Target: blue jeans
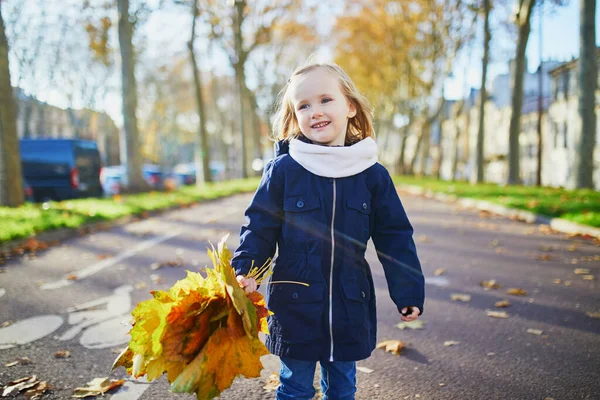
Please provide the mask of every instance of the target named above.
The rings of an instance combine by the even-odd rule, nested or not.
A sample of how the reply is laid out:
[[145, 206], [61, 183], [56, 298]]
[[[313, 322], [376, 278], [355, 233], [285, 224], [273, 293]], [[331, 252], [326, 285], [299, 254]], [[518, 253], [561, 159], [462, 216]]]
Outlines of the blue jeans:
[[[293, 359], [285, 357], [281, 357], [280, 384], [276, 392], [276, 400], [309, 400], [313, 398], [316, 392], [313, 383], [316, 365], [315, 361], [305, 361]], [[335, 361], [333, 362], [321, 362], [321, 387], [323, 394], [323, 400], [354, 400], [354, 395], [356, 391], [356, 362], [347, 362]]]

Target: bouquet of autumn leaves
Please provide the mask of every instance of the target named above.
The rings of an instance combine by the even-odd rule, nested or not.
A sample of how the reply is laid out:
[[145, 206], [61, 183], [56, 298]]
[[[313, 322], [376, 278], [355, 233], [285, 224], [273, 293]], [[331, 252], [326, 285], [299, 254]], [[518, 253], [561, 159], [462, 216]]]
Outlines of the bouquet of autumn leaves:
[[[226, 235], [219, 243], [217, 249], [207, 250], [214, 266], [206, 269], [206, 278], [199, 273], [188, 271], [187, 277], [177, 282], [167, 291], [152, 291], [153, 298], [139, 303], [132, 313], [134, 320], [129, 346], [116, 359], [112, 368], [124, 366], [128, 374], [137, 378], [146, 375], [149, 382], [166, 373], [173, 392], [186, 393], [196, 393], [198, 400], [213, 399], [230, 386], [236, 376], [240, 374], [248, 378], [258, 377], [263, 367], [259, 357], [269, 352], [258, 337], [258, 330], [267, 333], [266, 317], [270, 314], [263, 297], [259, 292], [247, 293], [240, 287], [231, 264], [232, 253], [226, 248]], [[270, 271], [270, 263], [260, 268], [253, 268], [248, 276], [266, 279]]]

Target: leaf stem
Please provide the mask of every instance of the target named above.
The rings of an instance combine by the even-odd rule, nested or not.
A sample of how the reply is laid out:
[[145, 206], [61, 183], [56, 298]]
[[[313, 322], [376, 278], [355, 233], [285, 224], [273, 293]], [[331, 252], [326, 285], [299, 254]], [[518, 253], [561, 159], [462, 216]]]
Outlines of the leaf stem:
[[286, 283], [303, 285], [304, 286], [309, 287], [310, 285], [306, 283], [293, 281], [272, 281], [264, 283], [266, 285], [271, 284], [275, 284]]

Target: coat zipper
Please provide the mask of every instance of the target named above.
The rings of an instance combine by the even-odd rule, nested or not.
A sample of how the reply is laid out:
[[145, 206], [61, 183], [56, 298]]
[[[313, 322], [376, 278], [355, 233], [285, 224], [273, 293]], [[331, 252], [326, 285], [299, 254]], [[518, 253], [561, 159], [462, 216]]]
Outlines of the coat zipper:
[[329, 311], [330, 345], [330, 362], [334, 362], [333, 353], [334, 349], [333, 332], [333, 324], [332, 320], [333, 312], [332, 304], [333, 294], [333, 274], [334, 262], [335, 246], [334, 229], [334, 225], [336, 210], [336, 181], [337, 180], [333, 179], [333, 207], [332, 211], [331, 232], [331, 244], [332, 242], [331, 257], [330, 277], [329, 286]]

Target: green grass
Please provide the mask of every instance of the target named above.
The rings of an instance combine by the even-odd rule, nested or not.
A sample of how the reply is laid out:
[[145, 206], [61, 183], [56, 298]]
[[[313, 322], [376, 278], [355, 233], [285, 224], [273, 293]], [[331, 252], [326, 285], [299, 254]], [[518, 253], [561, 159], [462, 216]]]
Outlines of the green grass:
[[451, 182], [427, 178], [421, 178], [405, 176], [396, 176], [393, 181], [397, 184], [403, 184], [419, 186], [436, 192], [455, 195], [459, 197], [471, 198], [493, 202], [512, 208], [522, 209], [549, 217], [557, 217], [593, 227], [600, 227], [600, 192], [586, 189], [578, 190], [567, 190], [559, 188], [523, 186], [501, 186], [490, 183], [474, 185], [464, 182]]
[[152, 192], [133, 195], [124, 195], [117, 198], [98, 199], [94, 198], [71, 200], [59, 202], [50, 202], [43, 204], [34, 204], [28, 203], [16, 208], [0, 207], [0, 243], [12, 240], [25, 238], [42, 232], [60, 228], [76, 228], [90, 222], [107, 221], [130, 215], [140, 215], [146, 212], [223, 197], [238, 193], [254, 191], [258, 185], [260, 178], [252, 178], [244, 180], [235, 180], [207, 185], [200, 190], [194, 186], [188, 186], [172, 192]]

